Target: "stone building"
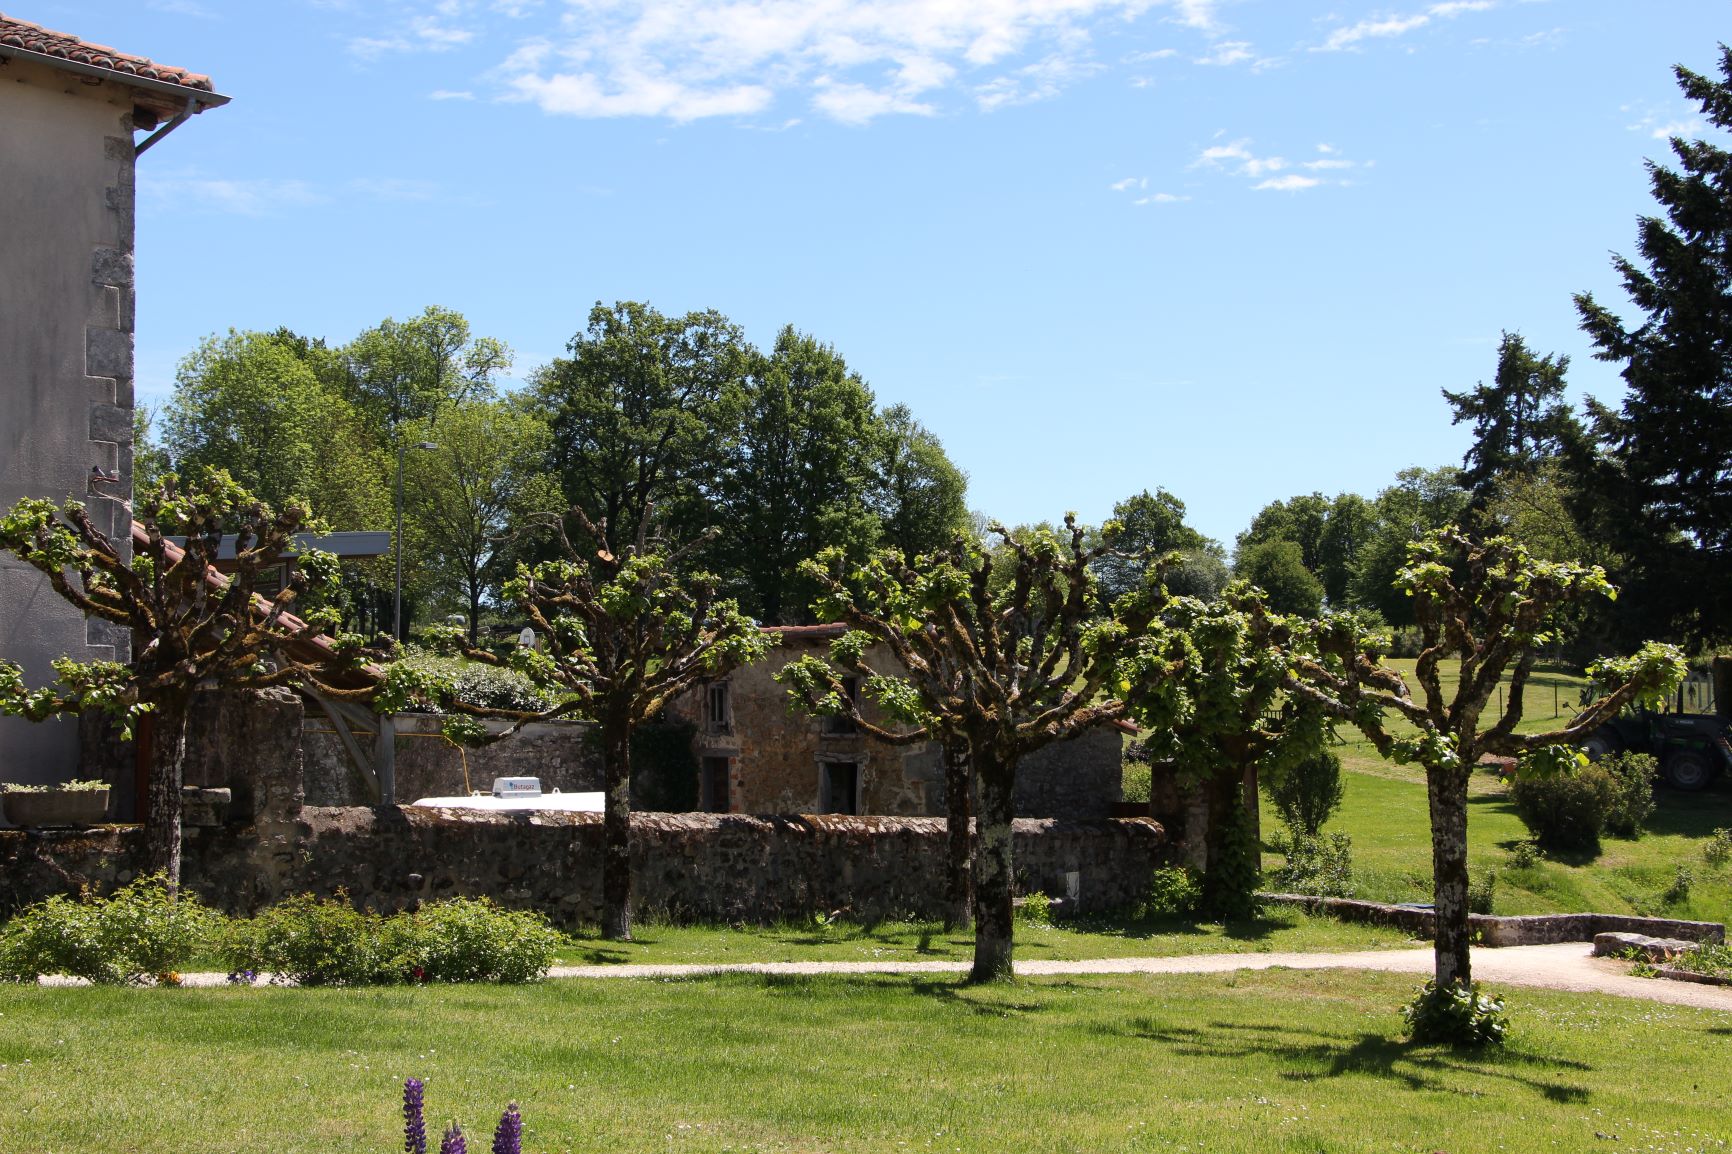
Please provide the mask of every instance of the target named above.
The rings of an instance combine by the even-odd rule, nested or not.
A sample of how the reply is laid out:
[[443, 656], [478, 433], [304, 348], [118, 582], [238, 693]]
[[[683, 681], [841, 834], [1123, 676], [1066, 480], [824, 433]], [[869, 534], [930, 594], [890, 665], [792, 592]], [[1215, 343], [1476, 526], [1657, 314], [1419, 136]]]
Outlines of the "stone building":
[[[136, 157], [194, 114], [228, 101], [212, 91], [211, 79], [0, 15], [0, 513], [24, 497], [86, 500], [95, 520], [123, 544], [129, 537], [132, 483], [134, 178]], [[31, 685], [49, 681], [53, 658], [125, 659], [129, 639], [104, 622], [89, 622], [53, 593], [39, 573], [0, 556], [0, 656], [21, 663]], [[77, 771], [78, 725], [73, 719], [36, 724], [0, 717], [0, 780], [61, 781]]]
[[[771, 627], [782, 642], [764, 659], [699, 688], [669, 707], [671, 717], [697, 726], [698, 804], [705, 811], [727, 813], [828, 813], [897, 816], [942, 815], [945, 811], [943, 754], [936, 742], [897, 746], [866, 736], [844, 718], [815, 718], [790, 709], [785, 688], [773, 679], [776, 672], [805, 653], [820, 651], [845, 630], [839, 625]], [[1106, 727], [1047, 747], [1024, 759], [1018, 768], [1017, 813], [1024, 817], [1100, 818], [1109, 816], [1120, 796], [1123, 733]], [[882, 648], [868, 653], [875, 667], [884, 668], [892, 659]], [[869, 699], [861, 703], [867, 719], [878, 725], [882, 720]]]

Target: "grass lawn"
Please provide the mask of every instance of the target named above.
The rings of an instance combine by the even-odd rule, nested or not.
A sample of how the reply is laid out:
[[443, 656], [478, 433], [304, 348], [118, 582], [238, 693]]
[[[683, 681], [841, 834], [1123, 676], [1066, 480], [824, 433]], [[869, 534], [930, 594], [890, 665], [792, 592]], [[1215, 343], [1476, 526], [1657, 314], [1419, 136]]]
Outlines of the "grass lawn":
[[894, 976], [781, 979], [741, 975], [675, 982], [561, 982], [526, 988], [450, 987], [366, 991], [252, 990], [0, 989], [0, 1149], [59, 1154], [388, 1151], [401, 1148], [400, 1080], [411, 1073], [426, 1078], [429, 1121], [459, 1116], [480, 1151], [507, 1099], [521, 1103], [528, 1151], [1225, 1151], [1707, 1151], [1727, 1149], [1732, 1030], [1725, 1015], [1624, 1000], [1521, 990], [1513, 1040], [1505, 1052], [1469, 1056], [1398, 1042], [1395, 1006], [1411, 995], [1413, 979], [1393, 975], [1276, 971], [1262, 973], [1029, 980], [997, 989]]
[[[1657, 795], [1659, 807], [1643, 837], [1634, 841], [1604, 838], [1599, 856], [1543, 860], [1522, 870], [1509, 866], [1510, 848], [1529, 836], [1494, 773], [1476, 772], [1470, 785], [1469, 865], [1475, 876], [1491, 868], [1498, 874], [1494, 911], [1503, 914], [1586, 911], [1642, 914], [1732, 922], [1732, 869], [1708, 867], [1701, 852], [1714, 828], [1732, 828], [1732, 780], [1723, 775], [1705, 791], [1692, 794], [1661, 787]], [[1346, 796], [1341, 810], [1326, 829], [1351, 835], [1359, 897], [1387, 901], [1431, 900], [1431, 871], [1424, 771], [1416, 765], [1394, 765], [1383, 760], [1363, 739], [1341, 746]], [[1537, 673], [1521, 731], [1538, 732], [1564, 723], [1582, 680], [1558, 672]], [[1669, 895], [1681, 866], [1691, 874], [1687, 896]], [[1265, 803], [1264, 830], [1271, 834], [1279, 829], [1279, 820]], [[1557, 685], [1561, 719], [1553, 720], [1551, 687]], [[1413, 685], [1411, 660], [1393, 660]], [[1280, 862], [1278, 856], [1266, 855], [1265, 866]], [[1447, 688], [1453, 667], [1445, 664]]]
[[[768, 961], [970, 961], [973, 949], [972, 933], [945, 933], [939, 923], [888, 922], [872, 926], [842, 921], [773, 927], [718, 927], [641, 924], [634, 927], [634, 942], [618, 943], [581, 935], [559, 953], [560, 964], [761, 962]], [[1019, 959], [1068, 959], [1248, 952], [1341, 951], [1402, 947], [1412, 943], [1401, 933], [1384, 928], [1347, 924], [1286, 909], [1272, 909], [1262, 917], [1221, 925], [1200, 925], [1164, 919], [1140, 921], [1093, 919], [1065, 923], [1063, 928], [1017, 924], [1016, 955]]]

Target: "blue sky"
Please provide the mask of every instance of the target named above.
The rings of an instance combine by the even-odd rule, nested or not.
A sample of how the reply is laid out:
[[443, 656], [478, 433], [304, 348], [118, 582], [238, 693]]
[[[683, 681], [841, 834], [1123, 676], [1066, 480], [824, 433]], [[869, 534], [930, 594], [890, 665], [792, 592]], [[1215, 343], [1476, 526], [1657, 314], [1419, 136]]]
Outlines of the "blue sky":
[[1520, 330], [1538, 350], [1570, 353], [1575, 391], [1616, 398], [1616, 371], [1590, 359], [1569, 296], [1585, 288], [1622, 305], [1607, 255], [1633, 251], [1635, 217], [1652, 210], [1642, 160], [1667, 155], [1666, 135], [1704, 131], [1669, 74], [1674, 62], [1712, 72], [1729, 11], [1721, 0], [885, 0], [246, 0], [12, 2], [8, 14], [209, 74], [234, 103], [190, 122], [140, 161], [138, 356], [141, 398], [156, 403], [171, 389], [176, 362], [207, 332], [283, 325], [339, 342], [385, 317], [445, 304], [515, 348], [521, 373], [559, 353], [595, 300], [646, 299], [665, 312], [719, 308], [765, 346], [786, 323], [833, 343], [886, 402], [906, 401], [971, 475], [970, 504], [1008, 521], [1107, 516], [1115, 499], [1159, 484], [1186, 500], [1194, 525], [1227, 542], [1267, 500], [1313, 490], [1376, 492], [1402, 467], [1456, 462], [1467, 443], [1437, 393], [1490, 377], [1500, 329]]

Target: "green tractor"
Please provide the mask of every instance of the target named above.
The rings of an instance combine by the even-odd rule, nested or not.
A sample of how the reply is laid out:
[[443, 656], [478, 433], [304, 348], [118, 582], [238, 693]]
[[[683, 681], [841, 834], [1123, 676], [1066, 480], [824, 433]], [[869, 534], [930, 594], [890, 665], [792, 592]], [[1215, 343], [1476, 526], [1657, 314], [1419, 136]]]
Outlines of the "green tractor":
[[[1688, 699], [1685, 686], [1679, 688], [1673, 710], [1627, 709], [1592, 732], [1580, 747], [1592, 761], [1624, 751], [1650, 754], [1659, 764], [1662, 778], [1677, 790], [1698, 791], [1707, 787], [1720, 772], [1732, 769], [1732, 715], [1732, 662], [1716, 657], [1711, 687], [1699, 681], [1691, 683]], [[1705, 704], [1712, 712], [1689, 711], [1692, 707], [1699, 711]]]

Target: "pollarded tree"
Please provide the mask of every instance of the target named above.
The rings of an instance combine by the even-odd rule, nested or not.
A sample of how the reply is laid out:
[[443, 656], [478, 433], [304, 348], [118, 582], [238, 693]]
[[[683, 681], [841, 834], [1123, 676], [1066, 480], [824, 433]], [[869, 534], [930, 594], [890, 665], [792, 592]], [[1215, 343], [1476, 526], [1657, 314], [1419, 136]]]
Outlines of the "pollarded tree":
[[[669, 701], [703, 680], [720, 677], [762, 656], [773, 641], [730, 600], [716, 598], [717, 579], [705, 573], [684, 574], [685, 561], [701, 540], [676, 549], [650, 536], [653, 506], [645, 510], [634, 539], [619, 542], [610, 537], [606, 520], [593, 521], [576, 505], [565, 516], [585, 534], [581, 548], [570, 539], [557, 515], [542, 518], [562, 556], [518, 571], [503, 592], [523, 610], [546, 645], [545, 653], [521, 648], [508, 660], [545, 686], [563, 692], [569, 698], [540, 717], [580, 713], [597, 724], [604, 760], [603, 935], [614, 940], [630, 940], [630, 748], [634, 730], [660, 713]], [[484, 651], [470, 651], [471, 657], [497, 664], [505, 663]]]
[[[1090, 566], [1110, 548], [1118, 526], [1108, 523], [1100, 546], [1085, 547], [1085, 531], [1068, 515], [1063, 533], [1042, 529], [1011, 532], [994, 523], [990, 530], [1004, 542], [996, 551], [962, 540], [910, 563], [894, 552], [882, 552], [863, 566], [852, 566], [834, 549], [803, 565], [823, 591], [815, 608], [821, 619], [845, 623], [849, 631], [832, 643], [829, 663], [810, 654], [779, 673], [796, 703], [819, 714], [844, 716], [879, 740], [897, 743], [927, 740], [966, 747], [980, 797], [974, 858], [976, 931], [972, 981], [1009, 977], [1013, 950], [1012, 836], [1015, 776], [1019, 761], [1036, 749], [1126, 717], [1129, 683], [1121, 666], [1161, 599], [1156, 595], [1126, 597], [1110, 614], [1099, 602]], [[852, 675], [895, 728], [870, 722], [845, 687], [844, 675]], [[872, 663], [870, 649], [882, 645], [892, 662]]]
[[1253, 913], [1259, 839], [1254, 815], [1259, 776], [1278, 773], [1320, 749], [1328, 727], [1321, 709], [1286, 693], [1292, 634], [1301, 624], [1272, 611], [1261, 589], [1235, 582], [1213, 603], [1178, 597], [1168, 602], [1141, 642], [1153, 658], [1152, 676], [1139, 671], [1132, 677], [1134, 713], [1145, 731], [1144, 748], [1152, 761], [1171, 763], [1184, 782], [1201, 792], [1208, 820], [1203, 842], [1203, 909], [1214, 917], [1241, 917]]
[[[1421, 695], [1417, 701], [1401, 673], [1381, 663], [1379, 643], [1350, 616], [1325, 617], [1306, 637], [1295, 638], [1288, 688], [1294, 695], [1359, 728], [1385, 758], [1420, 764], [1426, 772], [1434, 878], [1436, 983], [1439, 989], [1470, 986], [1467, 850], [1467, 792], [1470, 773], [1482, 755], [1523, 756], [1525, 772], [1570, 771], [1578, 756], [1572, 747], [1631, 700], [1665, 694], [1684, 674], [1683, 658], [1674, 647], [1650, 642], [1632, 657], [1602, 661], [1589, 671], [1605, 692], [1566, 726], [1541, 732], [1519, 733], [1528, 679], [1559, 609], [1588, 598], [1616, 595], [1600, 568], [1538, 560], [1506, 537], [1477, 542], [1454, 530], [1440, 530], [1409, 546], [1409, 563], [1398, 575], [1399, 586], [1410, 595], [1423, 646], [1414, 673]], [[1502, 713], [1484, 725], [1488, 705], [1501, 686], [1507, 695]], [[1446, 681], [1444, 661], [1458, 663], [1454, 685]]]
[[[287, 610], [300, 594], [330, 585], [337, 569], [334, 556], [311, 551], [300, 553], [289, 581], [267, 602], [253, 592], [261, 575], [274, 572], [300, 532], [322, 529], [309, 521], [306, 507], [293, 501], [275, 513], [219, 470], [210, 470], [183, 487], [172, 474], [140, 493], [134, 515], [144, 531], [131, 542], [112, 540], [98, 529], [82, 504], [71, 502], [60, 509], [39, 498], [20, 501], [0, 522], [0, 547], [45, 574], [55, 592], [86, 614], [131, 630], [131, 663], [56, 661], [59, 686], [28, 691], [18, 666], [0, 661], [0, 711], [38, 720], [57, 714], [99, 711], [116, 717], [126, 737], [142, 714], [150, 716], [151, 760], [145, 826], [145, 868], [164, 872], [171, 890], [179, 884], [181, 849], [181, 794], [189, 708], [195, 690], [206, 683], [233, 690], [269, 687], [316, 676], [314, 665], [343, 663], [336, 649], [319, 649], [314, 640], [324, 627], [289, 616]], [[226, 532], [236, 534], [230, 575], [219, 577], [211, 567]]]

